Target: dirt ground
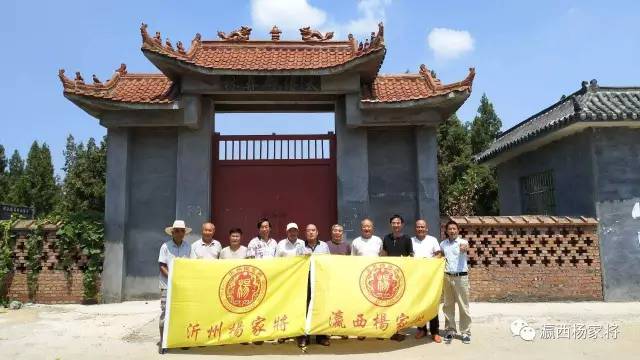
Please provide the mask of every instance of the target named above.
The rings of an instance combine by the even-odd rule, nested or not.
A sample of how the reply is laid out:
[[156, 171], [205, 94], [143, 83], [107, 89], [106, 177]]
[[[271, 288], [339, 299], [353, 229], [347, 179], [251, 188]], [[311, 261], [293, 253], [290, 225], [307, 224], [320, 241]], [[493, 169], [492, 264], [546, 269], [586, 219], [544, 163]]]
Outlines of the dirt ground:
[[[382, 358], [425, 359], [435, 357], [443, 359], [614, 359], [618, 360], [636, 358], [640, 341], [640, 302], [624, 303], [581, 302], [577, 303], [471, 303], [473, 319], [471, 344], [466, 345], [457, 340], [450, 344], [437, 344], [425, 339], [417, 340], [413, 339], [414, 330], [408, 331], [409, 336], [404, 342], [370, 339], [363, 341], [334, 339], [330, 347], [311, 345], [305, 357], [312, 359], [330, 359], [334, 358], [367, 359]], [[166, 355], [157, 355], [157, 321], [159, 301], [137, 302], [88, 306], [78, 305], [30, 305], [18, 310], [0, 310], [0, 359], [184, 359], [245, 358], [249, 356], [264, 358], [282, 358], [302, 355], [294, 343], [254, 345], [234, 345], [172, 350]], [[528, 342], [510, 332], [511, 323], [522, 318], [536, 333], [536, 338]]]

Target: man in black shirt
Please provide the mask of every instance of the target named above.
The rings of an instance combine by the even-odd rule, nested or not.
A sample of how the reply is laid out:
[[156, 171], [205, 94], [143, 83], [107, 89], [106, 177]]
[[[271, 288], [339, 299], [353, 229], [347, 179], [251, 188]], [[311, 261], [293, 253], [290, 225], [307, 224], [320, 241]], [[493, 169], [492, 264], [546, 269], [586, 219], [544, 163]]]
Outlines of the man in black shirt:
[[404, 220], [399, 214], [395, 214], [390, 218], [390, 222], [392, 233], [386, 235], [383, 240], [383, 256], [412, 256], [413, 254], [412, 242], [410, 237], [403, 233]]
[[[390, 221], [392, 233], [386, 235], [383, 240], [383, 245], [382, 256], [413, 256], [413, 248], [411, 238], [403, 233], [404, 220], [398, 213], [391, 216]], [[405, 335], [398, 332], [391, 336], [391, 340], [402, 341], [405, 339]]]

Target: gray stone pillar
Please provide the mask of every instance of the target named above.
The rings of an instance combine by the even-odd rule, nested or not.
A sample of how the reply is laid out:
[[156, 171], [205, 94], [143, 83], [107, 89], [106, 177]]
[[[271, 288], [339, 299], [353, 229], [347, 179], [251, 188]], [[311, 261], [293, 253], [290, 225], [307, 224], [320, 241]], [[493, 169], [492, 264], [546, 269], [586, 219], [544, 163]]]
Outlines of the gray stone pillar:
[[129, 210], [129, 173], [131, 133], [129, 128], [109, 128], [107, 138], [107, 163], [105, 209], [105, 258], [101, 280], [102, 301], [106, 303], [121, 302], [125, 296], [123, 295], [126, 260], [125, 244], [127, 231], [127, 222]]
[[417, 194], [418, 216], [426, 219], [429, 224], [429, 234], [440, 239], [439, 187], [438, 180], [438, 168], [437, 155], [438, 151], [437, 138], [437, 127], [418, 126], [415, 131], [416, 141], [416, 153]]
[[184, 220], [188, 227], [193, 227], [193, 233], [186, 238], [191, 242], [197, 240], [201, 235], [201, 225], [211, 219], [211, 200], [212, 138], [214, 126], [214, 106], [211, 100], [197, 96], [184, 96], [183, 103], [185, 107], [185, 121], [195, 125], [188, 127], [181, 127], [178, 131], [178, 136], [176, 194], [176, 219]]
[[345, 238], [350, 240], [359, 236], [360, 228], [359, 222], [363, 217], [368, 216], [369, 202], [369, 195], [368, 186], [369, 180], [367, 134], [366, 128], [347, 128], [347, 116], [357, 116], [359, 96], [355, 101], [346, 101], [342, 98], [336, 102], [335, 115], [335, 125], [337, 148], [337, 172], [338, 222], [345, 226]]

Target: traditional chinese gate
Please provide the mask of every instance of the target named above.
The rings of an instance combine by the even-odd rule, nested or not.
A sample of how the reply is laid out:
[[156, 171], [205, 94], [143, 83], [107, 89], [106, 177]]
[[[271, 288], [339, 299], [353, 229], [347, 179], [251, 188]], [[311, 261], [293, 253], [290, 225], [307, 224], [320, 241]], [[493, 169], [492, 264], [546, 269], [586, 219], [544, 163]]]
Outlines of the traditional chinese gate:
[[285, 225], [290, 222], [296, 222], [303, 231], [305, 224], [313, 223], [317, 225], [322, 239], [328, 239], [330, 225], [337, 222], [336, 165], [336, 140], [333, 132], [325, 135], [266, 135], [228, 136], [214, 135], [212, 211], [217, 230], [217, 239], [226, 244], [228, 230], [233, 227], [241, 227], [244, 233], [243, 240], [245, 244], [257, 233], [256, 223], [259, 218], [268, 217], [273, 225], [272, 236], [278, 240], [285, 237]]

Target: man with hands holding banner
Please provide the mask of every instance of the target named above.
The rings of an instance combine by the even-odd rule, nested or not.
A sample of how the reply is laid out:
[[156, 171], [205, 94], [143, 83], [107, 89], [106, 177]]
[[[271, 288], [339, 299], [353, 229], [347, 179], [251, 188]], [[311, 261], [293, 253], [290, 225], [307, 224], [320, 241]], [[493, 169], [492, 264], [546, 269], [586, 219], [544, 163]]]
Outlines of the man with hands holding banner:
[[[173, 258], [189, 258], [191, 255], [191, 247], [189, 243], [184, 240], [185, 235], [189, 234], [193, 229], [186, 227], [185, 222], [181, 220], [175, 220], [173, 226], [165, 228], [165, 233], [173, 238], [161, 245], [158, 259], [160, 275], [159, 276], [159, 285], [161, 293], [161, 314], [159, 320], [160, 341], [159, 344], [159, 353], [163, 354], [165, 351], [162, 346], [166, 307], [168, 280], [169, 271]], [[211, 237], [214, 235], [211, 232]]]
[[[438, 241], [435, 237], [428, 235], [428, 225], [425, 219], [418, 219], [415, 224], [415, 236], [411, 238], [414, 257], [423, 258], [439, 258], [443, 256]], [[429, 331], [434, 342], [441, 343], [442, 339], [439, 333], [439, 319], [437, 313], [436, 316], [429, 321]], [[427, 326], [419, 326], [415, 338], [420, 339], [427, 335]]]
[[[437, 314], [442, 291], [444, 259], [427, 260], [411, 257], [393, 256], [394, 250], [390, 248], [387, 257], [380, 257], [384, 242], [373, 234], [373, 222], [365, 218], [361, 224], [362, 236], [353, 241], [352, 253], [360, 256], [304, 256], [329, 253], [324, 242], [318, 240], [318, 228], [311, 223], [305, 228], [306, 242], [298, 238], [298, 226], [291, 222], [287, 227], [287, 238], [280, 242], [275, 253], [277, 258], [270, 260], [232, 258], [221, 261], [205, 261], [190, 259], [161, 258], [160, 262], [165, 276], [170, 272], [166, 306], [166, 317], [161, 349], [210, 345], [257, 343], [271, 339], [295, 338], [304, 352], [310, 335], [315, 335], [319, 345], [330, 345], [326, 334], [376, 338], [393, 338], [404, 329], [422, 325]], [[179, 242], [184, 236], [184, 224], [176, 223], [169, 233], [175, 234], [175, 241]], [[240, 233], [236, 228], [230, 235], [240, 238]], [[186, 243], [180, 242], [181, 246], [189, 247]], [[302, 297], [305, 292], [311, 297]]]

